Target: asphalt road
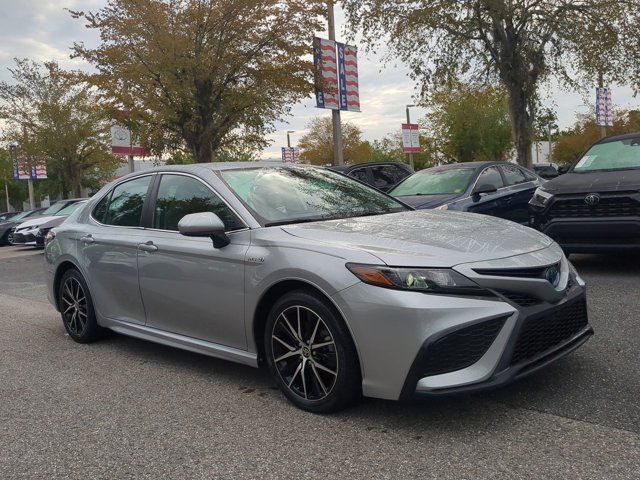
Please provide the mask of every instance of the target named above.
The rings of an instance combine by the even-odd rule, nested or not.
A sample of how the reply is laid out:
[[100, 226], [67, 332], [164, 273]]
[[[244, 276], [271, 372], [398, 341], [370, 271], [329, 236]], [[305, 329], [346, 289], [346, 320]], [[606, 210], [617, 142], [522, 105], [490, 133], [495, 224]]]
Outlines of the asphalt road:
[[596, 336], [575, 354], [517, 384], [494, 392], [412, 404], [367, 400], [359, 407], [331, 416], [317, 416], [299, 411], [286, 402], [265, 372], [113, 334], [93, 345], [77, 345], [68, 338], [56, 312], [46, 302], [42, 254], [8, 247], [0, 249], [0, 478], [298, 478], [546, 478], [640, 478], [640, 292], [640, 258], [577, 256], [572, 260], [589, 284], [589, 309]]

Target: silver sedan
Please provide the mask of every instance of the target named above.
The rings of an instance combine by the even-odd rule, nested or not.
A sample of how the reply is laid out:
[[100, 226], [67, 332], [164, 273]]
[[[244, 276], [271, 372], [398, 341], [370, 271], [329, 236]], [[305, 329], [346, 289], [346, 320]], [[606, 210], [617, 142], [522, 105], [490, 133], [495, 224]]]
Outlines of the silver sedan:
[[46, 236], [46, 254], [50, 300], [59, 311], [70, 338], [81, 343], [97, 340], [108, 330], [257, 367], [264, 363], [286, 397], [299, 407], [314, 412], [336, 411], [356, 402], [362, 395], [386, 399], [448, 394], [498, 386], [522, 377], [579, 348], [592, 334], [587, 315], [584, 283], [555, 242], [534, 230], [497, 218], [458, 212], [417, 211], [364, 184], [328, 170], [312, 167], [262, 163], [211, 164], [167, 167], [131, 174], [107, 186]]

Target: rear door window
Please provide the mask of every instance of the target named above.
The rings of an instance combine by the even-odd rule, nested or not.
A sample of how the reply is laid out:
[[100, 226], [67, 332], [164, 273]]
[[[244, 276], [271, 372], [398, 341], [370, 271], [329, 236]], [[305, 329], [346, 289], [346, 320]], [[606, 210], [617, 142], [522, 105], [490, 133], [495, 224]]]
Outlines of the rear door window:
[[365, 168], [359, 168], [353, 170], [349, 173], [349, 177], [350, 176], [364, 183], [370, 184], [367, 175], [367, 169]]
[[144, 203], [148, 195], [149, 187], [153, 178], [152, 174], [122, 183], [115, 187], [112, 193], [103, 223], [110, 225], [121, 226], [140, 226], [141, 219]]
[[506, 182], [508, 186], [516, 185], [530, 181], [526, 177], [524, 173], [521, 169], [514, 165], [502, 165], [501, 167], [504, 174]]
[[487, 168], [482, 171], [478, 177], [475, 188], [487, 186], [494, 187], [497, 189], [499, 189], [505, 186], [501, 175], [497, 167], [493, 166]]

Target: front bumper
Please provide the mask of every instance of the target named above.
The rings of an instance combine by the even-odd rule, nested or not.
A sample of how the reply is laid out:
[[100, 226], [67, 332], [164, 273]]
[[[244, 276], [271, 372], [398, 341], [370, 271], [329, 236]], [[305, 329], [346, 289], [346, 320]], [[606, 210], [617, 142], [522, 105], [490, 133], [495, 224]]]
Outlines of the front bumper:
[[[517, 279], [488, 276], [482, 279], [490, 297], [464, 297], [385, 289], [360, 283], [340, 291], [332, 297], [346, 320], [358, 351], [363, 381], [362, 388], [365, 396], [395, 400], [420, 395], [438, 395], [496, 387], [520, 378], [569, 353], [587, 340], [593, 333], [587, 319], [585, 284], [572, 271], [556, 245], [545, 250], [497, 261], [501, 265], [512, 263], [525, 267], [527, 262], [558, 262], [562, 265], [561, 282], [556, 289], [544, 279]], [[456, 267], [470, 277], [477, 264]], [[495, 267], [497, 262], [485, 262], [482, 266]], [[500, 288], [507, 284], [513, 291], [506, 292]], [[526, 296], [525, 292], [534, 293], [535, 298]], [[523, 346], [522, 339], [533, 344]], [[568, 312], [564, 317], [557, 312]]]
[[26, 232], [13, 232], [13, 236], [11, 241], [12, 245], [35, 245], [36, 239], [35, 232], [28, 231]]

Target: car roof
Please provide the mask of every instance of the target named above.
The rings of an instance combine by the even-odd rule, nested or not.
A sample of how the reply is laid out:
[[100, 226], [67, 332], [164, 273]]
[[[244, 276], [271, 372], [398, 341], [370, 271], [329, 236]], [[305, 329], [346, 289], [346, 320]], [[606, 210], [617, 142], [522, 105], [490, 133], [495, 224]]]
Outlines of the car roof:
[[365, 162], [361, 163], [351, 164], [332, 166], [328, 166], [329, 169], [336, 171], [345, 171], [351, 169], [365, 167], [377, 166], [392, 165], [398, 165], [406, 168], [410, 167], [407, 164], [400, 162], [390, 160], [388, 161]]
[[633, 132], [635, 133], [630, 133], [618, 135], [603, 138], [594, 144], [597, 144], [607, 143], [610, 142], [624, 140], [632, 138], [640, 138], [640, 132]]
[[463, 162], [443, 165], [431, 167], [422, 171], [430, 170], [433, 171], [440, 171], [454, 169], [476, 169], [484, 167], [493, 165], [497, 165], [508, 164], [508, 162], [486, 161], [478, 161], [474, 162]]

